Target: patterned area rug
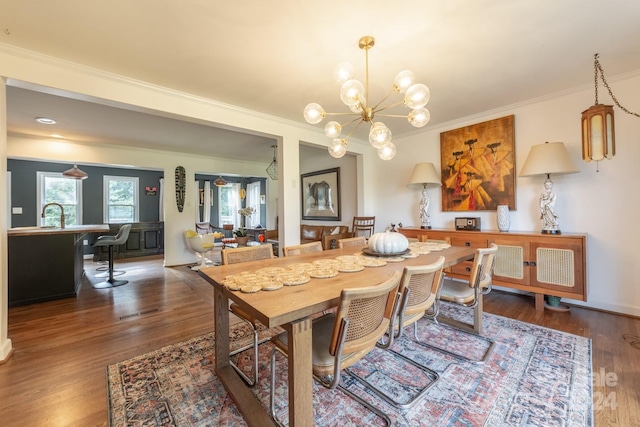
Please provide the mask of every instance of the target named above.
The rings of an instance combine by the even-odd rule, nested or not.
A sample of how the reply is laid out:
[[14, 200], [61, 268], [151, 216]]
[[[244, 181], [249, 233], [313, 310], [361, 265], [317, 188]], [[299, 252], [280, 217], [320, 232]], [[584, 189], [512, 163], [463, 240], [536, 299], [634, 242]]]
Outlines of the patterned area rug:
[[[495, 345], [485, 364], [467, 362], [437, 350], [423, 347], [414, 342], [412, 327], [392, 346], [394, 350], [438, 372], [441, 378], [411, 409], [398, 411], [365, 388], [348, 374], [343, 375], [343, 385], [387, 413], [395, 426], [593, 426], [591, 367], [591, 340], [584, 338], [485, 313], [484, 336], [495, 340]], [[110, 426], [114, 427], [135, 426], [242, 426], [246, 425], [214, 372], [213, 334], [207, 334], [107, 367]], [[414, 367], [387, 351], [376, 349], [351, 369], [351, 374], [365, 377], [401, 401], [409, 400], [429, 379]], [[385, 425], [381, 420], [339, 390], [330, 391], [314, 384], [315, 424], [319, 426], [368, 426]], [[422, 319], [419, 324], [419, 339], [471, 357], [480, 358], [489, 345], [483, 340]], [[253, 391], [264, 407], [268, 409], [271, 343], [260, 345], [260, 379]], [[286, 358], [277, 356], [277, 412], [287, 422]], [[442, 314], [470, 323], [470, 310], [443, 303]], [[249, 328], [241, 324], [231, 330], [233, 346], [244, 345], [251, 337]], [[241, 352], [236, 362], [250, 372], [250, 360]]]

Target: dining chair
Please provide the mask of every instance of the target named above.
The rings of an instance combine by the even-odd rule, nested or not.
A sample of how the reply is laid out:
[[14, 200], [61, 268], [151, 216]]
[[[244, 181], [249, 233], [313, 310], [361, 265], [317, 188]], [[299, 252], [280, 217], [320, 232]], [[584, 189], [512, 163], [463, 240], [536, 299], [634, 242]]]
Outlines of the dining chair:
[[375, 220], [375, 216], [353, 216], [352, 232], [354, 236], [364, 235], [368, 239], [374, 232]]
[[206, 234], [214, 232], [213, 227], [209, 222], [196, 222], [195, 224], [197, 233], [200, 234]]
[[[257, 383], [258, 375], [258, 346], [263, 343], [269, 340], [269, 338], [259, 339], [259, 321], [234, 303], [229, 304], [229, 311], [251, 326], [253, 330], [253, 339], [252, 343], [230, 352], [229, 355], [234, 356], [253, 347], [253, 367], [254, 373], [253, 378], [249, 378], [231, 359], [229, 363], [249, 386], [253, 386]], [[223, 249], [221, 252], [222, 265], [227, 265], [259, 260], [274, 258], [272, 244], [263, 244], [258, 246], [251, 246], [236, 248]]]
[[452, 327], [463, 333], [470, 333], [488, 344], [488, 348], [480, 359], [473, 359], [468, 356], [430, 345], [429, 346], [451, 355], [459, 359], [480, 363], [486, 361], [493, 349], [494, 341], [482, 336], [483, 322], [483, 296], [491, 291], [492, 279], [498, 247], [493, 242], [489, 248], [477, 248], [468, 280], [462, 280], [444, 276], [443, 284], [440, 291], [439, 300], [461, 305], [474, 310], [473, 324], [468, 324], [446, 317], [440, 316], [438, 304], [434, 304], [433, 320], [437, 323], [441, 323], [445, 326]]
[[315, 241], [313, 242], [297, 245], [288, 246], [283, 248], [283, 252], [284, 256], [292, 256], [299, 255], [304, 253], [323, 252], [322, 241]]
[[338, 248], [353, 247], [357, 247], [361, 248], [365, 246], [367, 246], [366, 240], [364, 236], [357, 236], [359, 237], [355, 237], [340, 239], [338, 241]]
[[393, 350], [388, 349], [393, 345], [394, 340], [402, 336], [404, 328], [413, 324], [415, 343], [422, 344], [417, 336], [418, 320], [422, 319], [437, 301], [437, 296], [442, 283], [445, 258], [441, 256], [434, 262], [426, 265], [408, 266], [403, 269], [398, 289], [399, 297], [399, 308], [395, 310], [397, 314], [391, 324], [386, 340], [377, 342], [377, 346], [389, 350], [394, 356], [399, 358], [421, 370], [430, 381], [423, 385], [420, 389], [416, 391], [413, 397], [405, 401], [400, 401], [385, 393], [371, 384], [366, 379], [356, 375], [350, 371], [347, 371], [350, 375], [368, 386], [378, 395], [388, 403], [398, 408], [409, 409], [439, 381], [439, 374], [433, 370]]
[[[388, 416], [379, 409], [364, 400], [341, 385], [341, 371], [358, 362], [373, 349], [378, 341], [388, 330], [391, 320], [395, 315], [394, 311], [397, 307], [398, 294], [397, 290], [401, 274], [396, 271], [392, 277], [376, 285], [360, 288], [342, 289], [336, 313], [329, 313], [312, 321], [312, 373], [315, 380], [324, 387], [332, 390], [337, 388], [383, 419], [389, 426], [391, 422]], [[280, 353], [286, 356], [288, 352], [288, 340], [287, 331], [272, 337], [274, 347], [271, 358], [271, 376], [270, 399], [271, 415], [275, 422], [282, 425], [277, 418], [275, 404], [276, 355]]]
[[207, 259], [205, 255], [206, 253], [214, 248], [215, 244], [215, 233], [200, 234], [196, 231], [192, 230], [186, 230], [184, 233], [186, 240], [191, 250], [200, 254], [201, 258], [200, 264], [191, 267], [191, 270], [196, 271], [207, 266]]

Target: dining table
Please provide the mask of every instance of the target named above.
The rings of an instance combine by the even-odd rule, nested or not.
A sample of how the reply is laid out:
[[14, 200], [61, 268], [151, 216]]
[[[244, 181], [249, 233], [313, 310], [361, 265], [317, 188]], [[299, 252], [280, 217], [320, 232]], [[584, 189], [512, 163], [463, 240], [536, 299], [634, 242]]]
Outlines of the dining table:
[[357, 272], [340, 272], [336, 276], [327, 278], [311, 278], [307, 283], [295, 286], [284, 286], [278, 290], [249, 293], [229, 290], [224, 284], [226, 277], [246, 272], [254, 273], [258, 270], [273, 267], [286, 267], [299, 263], [312, 263], [319, 260], [355, 255], [363, 255], [363, 250], [371, 255], [365, 246], [361, 249], [352, 247], [286, 257], [280, 257], [243, 263], [209, 267], [200, 269], [199, 273], [214, 289], [215, 372], [249, 426], [275, 425], [268, 411], [230, 365], [229, 360], [230, 339], [229, 330], [229, 299], [239, 305], [242, 310], [248, 313], [269, 329], [280, 325], [289, 334], [288, 361], [288, 400], [289, 426], [314, 426], [312, 359], [312, 321], [313, 315], [337, 306], [343, 289], [371, 286], [387, 280], [397, 271], [401, 271], [407, 266], [423, 265], [433, 263], [441, 256], [445, 256], [445, 268], [472, 259], [475, 254], [475, 248], [451, 246], [447, 248], [400, 260], [396, 257], [376, 256], [382, 260], [388, 260], [384, 265], [366, 268]]

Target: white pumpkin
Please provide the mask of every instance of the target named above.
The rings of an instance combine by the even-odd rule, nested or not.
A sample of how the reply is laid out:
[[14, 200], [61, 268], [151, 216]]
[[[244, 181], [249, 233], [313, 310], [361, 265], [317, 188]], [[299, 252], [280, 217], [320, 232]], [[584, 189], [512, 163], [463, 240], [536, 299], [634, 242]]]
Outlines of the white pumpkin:
[[376, 233], [371, 236], [368, 241], [368, 247], [371, 251], [379, 253], [399, 253], [405, 251], [408, 247], [409, 243], [407, 238], [402, 233], [386, 231], [381, 233]]

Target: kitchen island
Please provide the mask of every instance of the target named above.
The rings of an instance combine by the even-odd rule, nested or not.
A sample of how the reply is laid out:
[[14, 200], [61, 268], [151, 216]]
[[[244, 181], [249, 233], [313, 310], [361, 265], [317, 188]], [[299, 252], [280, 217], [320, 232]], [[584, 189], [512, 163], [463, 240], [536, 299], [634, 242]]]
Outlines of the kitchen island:
[[69, 226], [64, 228], [54, 227], [17, 227], [8, 230], [8, 307], [24, 305], [75, 296], [80, 285], [84, 274], [84, 259], [83, 240], [87, 233], [105, 233], [109, 231], [109, 226], [105, 224]]

